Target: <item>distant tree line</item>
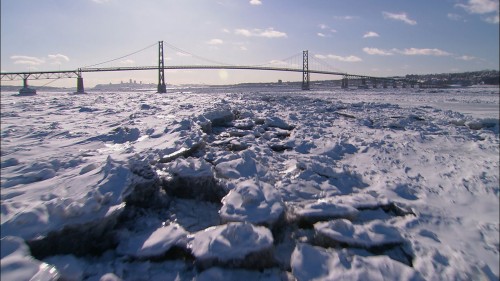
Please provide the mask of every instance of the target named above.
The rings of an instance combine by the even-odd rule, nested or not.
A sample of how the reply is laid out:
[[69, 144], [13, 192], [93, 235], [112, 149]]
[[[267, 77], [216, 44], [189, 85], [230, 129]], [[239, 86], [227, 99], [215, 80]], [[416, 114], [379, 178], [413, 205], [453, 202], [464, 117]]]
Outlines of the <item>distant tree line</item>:
[[500, 72], [496, 70], [485, 70], [481, 71], [466, 72], [456, 73], [427, 74], [419, 75], [414, 75], [416, 74], [406, 75], [406, 79], [416, 80], [423, 83], [430, 84], [442, 84], [451, 85], [456, 84], [464, 86], [485, 84], [483, 85], [500, 85]]

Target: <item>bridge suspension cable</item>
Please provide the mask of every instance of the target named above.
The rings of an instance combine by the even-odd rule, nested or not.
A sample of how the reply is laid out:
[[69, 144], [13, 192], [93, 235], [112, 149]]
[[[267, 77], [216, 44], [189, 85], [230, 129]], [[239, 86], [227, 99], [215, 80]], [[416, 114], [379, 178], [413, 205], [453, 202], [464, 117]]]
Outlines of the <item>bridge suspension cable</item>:
[[186, 55], [188, 55], [196, 58], [207, 62], [212, 63], [219, 65], [224, 65], [229, 66], [233, 64], [231, 64], [225, 63], [213, 60], [203, 57], [197, 55], [190, 52], [177, 47], [167, 42], [163, 41], [163, 44], [171, 49]]
[[155, 43], [141, 49], [136, 51], [129, 54], [124, 55], [114, 59], [108, 60], [103, 62], [90, 65], [88, 65], [81, 68], [88, 68], [104, 64], [111, 62], [112, 62], [125, 58], [143, 51], [150, 48], [154, 46], [157, 46], [157, 42], [155, 42]]
[[[327, 71], [338, 72], [342, 73], [345, 72], [341, 70], [335, 67], [334, 67], [322, 59], [319, 58], [315, 55], [317, 54], [310, 54], [310, 59], [313, 63], [313, 68], [317, 70], [322, 70]], [[322, 69], [320, 68], [323, 67]]]

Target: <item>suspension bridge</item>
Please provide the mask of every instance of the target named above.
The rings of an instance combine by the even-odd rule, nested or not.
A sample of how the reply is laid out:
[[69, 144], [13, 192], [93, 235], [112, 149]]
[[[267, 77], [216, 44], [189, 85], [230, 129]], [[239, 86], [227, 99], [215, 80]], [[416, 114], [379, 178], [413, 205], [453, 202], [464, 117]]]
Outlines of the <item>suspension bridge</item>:
[[[345, 73], [340, 71], [310, 68], [308, 51], [302, 51], [301, 58], [301, 66], [297, 63], [290, 66], [250, 65], [233, 65], [216, 62], [193, 54], [180, 49], [172, 45], [168, 44], [171, 48], [212, 63], [203, 65], [165, 65], [164, 60], [164, 56], [163, 41], [158, 41], [158, 65], [152, 66], [110, 67], [96, 67], [96, 66], [115, 61], [137, 53], [151, 46], [119, 58], [92, 65], [71, 70], [38, 71], [18, 72], [0, 72], [1, 80], [23, 80], [23, 88], [19, 90], [19, 94], [32, 94], [37, 92], [28, 87], [28, 80], [73, 78], [77, 78], [77, 86], [76, 93], [85, 93], [84, 88], [83, 73], [98, 72], [158, 70], [158, 80], [157, 93], [166, 93], [165, 70], [213, 69], [242, 70], [278, 71], [287, 72], [296, 72], [302, 74], [302, 90], [310, 90], [310, 74], [321, 74], [342, 76], [341, 83], [341, 88], [349, 88], [349, 79], [357, 79], [362, 82], [358, 87], [368, 88], [367, 80], [370, 81], [372, 86], [382, 85], [385, 89], [390, 83], [395, 88], [399, 83], [403, 88], [408, 84], [413, 88], [417, 81], [410, 81], [403, 78], [391, 77], [377, 77], [365, 75]], [[320, 60], [318, 64], [320, 64], [329, 68], [333, 68]]]

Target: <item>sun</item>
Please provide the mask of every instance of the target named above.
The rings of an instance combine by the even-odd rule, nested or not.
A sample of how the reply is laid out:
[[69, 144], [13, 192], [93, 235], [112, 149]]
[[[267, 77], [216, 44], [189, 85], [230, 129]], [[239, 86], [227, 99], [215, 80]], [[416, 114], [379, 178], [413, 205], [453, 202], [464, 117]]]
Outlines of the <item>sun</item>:
[[227, 71], [223, 69], [221, 70], [219, 70], [218, 73], [219, 78], [224, 81], [227, 80], [229, 75]]

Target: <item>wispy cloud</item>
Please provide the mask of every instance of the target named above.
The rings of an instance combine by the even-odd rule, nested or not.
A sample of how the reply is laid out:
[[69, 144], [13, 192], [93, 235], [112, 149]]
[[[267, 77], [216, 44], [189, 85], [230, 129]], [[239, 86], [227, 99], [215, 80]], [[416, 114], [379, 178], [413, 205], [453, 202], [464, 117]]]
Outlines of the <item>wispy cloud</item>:
[[389, 56], [394, 54], [390, 51], [385, 50], [376, 48], [370, 48], [366, 47], [362, 49], [364, 52], [370, 55], [374, 55]]
[[375, 32], [371, 31], [368, 32], [363, 35], [363, 38], [366, 38], [379, 37], [379, 34]]
[[353, 20], [358, 18], [357, 16], [353, 16], [348, 15], [344, 16], [334, 16], [333, 18], [336, 20]]
[[235, 30], [235, 34], [247, 37], [255, 37], [276, 38], [286, 38], [287, 34], [284, 32], [279, 31], [275, 30], [272, 28], [268, 28], [264, 30], [260, 29], [251, 29], [253, 30], [245, 29], [237, 29]]
[[467, 12], [471, 14], [476, 14], [483, 15], [482, 19], [488, 23], [497, 24], [499, 23], [499, 0], [468, 0], [466, 4], [460, 3], [454, 6], [462, 8]]
[[130, 66], [130, 65], [134, 65], [135, 63], [135, 61], [131, 59], [128, 59], [120, 61], [120, 64]]
[[48, 57], [49, 59], [59, 61], [63, 60], [67, 62], [68, 61], [70, 60], [68, 56], [61, 54], [54, 54], [56, 55], [49, 54]]
[[317, 36], [322, 37], [330, 37], [331, 35], [331, 33], [335, 33], [338, 31], [336, 30], [331, 28], [327, 25], [322, 23], [317, 26], [321, 29], [321, 32], [317, 32]]
[[180, 57], [191, 57], [192, 55], [186, 53], [180, 52], [176, 52], [176, 55]]
[[463, 55], [464, 56], [459, 56], [455, 58], [459, 60], [469, 61], [477, 59], [477, 58], [473, 56]]
[[411, 48], [399, 49], [395, 48], [388, 50], [381, 49], [377, 48], [372, 48], [367, 47], [363, 48], [363, 52], [370, 55], [375, 55], [388, 56], [396, 54], [411, 56], [448, 56], [453, 55], [446, 51], [440, 49], [434, 48]]
[[451, 55], [451, 53], [435, 48], [406, 48], [402, 50], [398, 49], [393, 49], [393, 51], [404, 55], [408, 55], [412, 56], [414, 55], [435, 56], [447, 56]]
[[18, 55], [14, 55], [9, 58], [13, 60], [14, 60], [13, 64], [18, 64], [35, 65], [40, 65], [46, 62], [44, 59], [30, 56]]
[[252, 5], [262, 5], [262, 1], [258, 0], [250, 0], [250, 2], [248, 2]]
[[361, 62], [362, 60], [362, 59], [358, 57], [353, 55], [347, 56], [342, 56], [331, 54], [325, 55], [321, 55], [319, 54], [314, 56], [319, 59], [331, 59], [343, 62]]
[[212, 45], [221, 45], [223, 44], [223, 40], [215, 38], [210, 40], [207, 43], [207, 44]]
[[410, 19], [406, 13], [405, 12], [397, 13], [392, 13], [384, 11], [382, 13], [384, 17], [384, 18], [389, 19], [400, 21], [410, 25], [415, 25], [418, 23], [414, 20]]

